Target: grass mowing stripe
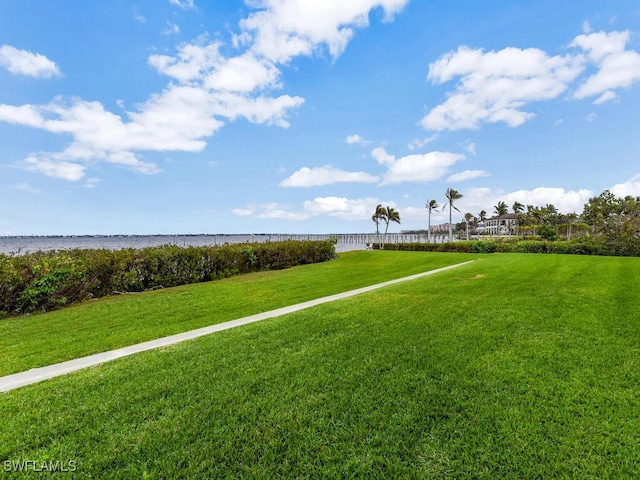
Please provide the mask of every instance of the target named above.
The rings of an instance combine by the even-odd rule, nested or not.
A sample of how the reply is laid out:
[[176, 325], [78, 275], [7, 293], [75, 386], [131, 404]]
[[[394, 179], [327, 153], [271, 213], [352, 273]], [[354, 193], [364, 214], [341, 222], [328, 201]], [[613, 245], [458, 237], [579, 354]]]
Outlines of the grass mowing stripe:
[[470, 261], [433, 270], [345, 292], [246, 317], [225, 322], [135, 345], [72, 360], [7, 376], [0, 377], [0, 392], [6, 392], [24, 386], [98, 365], [102, 363], [145, 351], [168, 346], [214, 333], [260, 321], [277, 317], [299, 311], [333, 301], [380, 289], [385, 287], [435, 274], [471, 263]]
[[341, 254], [339, 259], [321, 264], [307, 265], [286, 270], [245, 275], [213, 282], [129, 295], [99, 299], [57, 311], [43, 314], [0, 320], [0, 376], [7, 375], [101, 352], [112, 350], [309, 300], [461, 262], [478, 256], [469, 255], [396, 252], [355, 251]]
[[598, 478], [637, 478], [640, 474], [640, 355], [640, 321], [634, 311], [639, 299], [640, 259], [517, 255], [494, 255], [459, 269], [281, 317], [114, 362], [86, 371], [10, 392], [0, 398], [0, 460], [72, 459], [78, 462], [78, 474], [99, 478]]

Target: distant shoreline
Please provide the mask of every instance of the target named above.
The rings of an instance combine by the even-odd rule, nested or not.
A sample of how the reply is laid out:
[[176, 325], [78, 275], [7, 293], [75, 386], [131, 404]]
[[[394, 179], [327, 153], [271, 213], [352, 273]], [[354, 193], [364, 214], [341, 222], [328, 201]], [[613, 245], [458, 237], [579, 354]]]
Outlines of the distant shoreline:
[[[261, 233], [259, 234], [162, 234], [152, 235], [130, 234], [98, 235], [40, 235], [0, 236], [0, 253], [7, 254], [21, 254], [38, 251], [65, 250], [78, 248], [83, 249], [113, 249], [154, 247], [163, 245], [196, 246], [222, 245], [226, 243], [237, 243], [294, 240], [304, 240], [321, 241], [333, 238], [337, 239], [336, 252], [367, 249], [367, 244], [375, 243], [382, 240], [383, 236], [371, 233], [331, 234], [277, 234]], [[387, 233], [386, 242], [391, 243], [426, 242], [426, 237], [422, 234]]]

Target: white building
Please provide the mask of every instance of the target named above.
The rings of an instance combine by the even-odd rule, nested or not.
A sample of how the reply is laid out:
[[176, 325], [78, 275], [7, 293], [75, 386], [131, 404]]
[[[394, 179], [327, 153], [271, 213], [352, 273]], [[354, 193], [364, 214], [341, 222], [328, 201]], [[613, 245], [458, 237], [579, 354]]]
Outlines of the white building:
[[485, 231], [487, 235], [498, 236], [511, 235], [515, 233], [516, 219], [516, 215], [513, 213], [508, 213], [499, 218], [497, 215], [486, 220], [485, 225], [486, 230]]

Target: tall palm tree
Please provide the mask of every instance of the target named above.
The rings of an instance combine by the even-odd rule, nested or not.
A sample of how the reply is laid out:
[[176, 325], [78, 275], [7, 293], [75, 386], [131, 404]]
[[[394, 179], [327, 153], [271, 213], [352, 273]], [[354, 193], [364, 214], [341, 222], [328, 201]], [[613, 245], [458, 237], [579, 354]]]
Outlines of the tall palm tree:
[[464, 196], [456, 190], [449, 187], [446, 191], [445, 195], [448, 201], [445, 205], [445, 207], [448, 203], [449, 209], [449, 242], [453, 241], [452, 216], [452, 208], [459, 212], [461, 211], [454, 206], [454, 202]]
[[497, 234], [498, 232], [498, 237], [500, 237], [500, 223], [502, 216], [506, 215], [508, 212], [508, 208], [505, 202], [504, 201], [500, 201], [494, 208], [494, 212], [498, 217], [498, 227]]
[[[487, 219], [487, 213], [485, 210], [481, 210], [478, 215], [477, 219], [478, 225], [478, 227], [483, 227], [478, 229], [478, 239], [480, 238], [480, 234], [482, 234], [486, 232], [485, 223]], [[479, 224], [481, 223], [482, 225]]]
[[512, 209], [515, 215], [516, 229], [516, 236], [518, 236], [518, 215], [524, 211], [524, 206], [521, 202], [515, 201], [512, 206]]
[[372, 214], [372, 219], [374, 222], [376, 226], [376, 239], [377, 243], [380, 243], [379, 238], [379, 223], [383, 218], [384, 214], [386, 213], [386, 209], [380, 204], [378, 204], [373, 215]]
[[438, 201], [431, 199], [433, 200], [429, 200], [425, 206], [428, 210], [428, 226], [427, 239], [428, 243], [431, 243], [431, 217], [432, 211], [437, 209], [440, 205], [436, 202]]
[[466, 224], [466, 239], [468, 242], [469, 238], [469, 224], [474, 217], [472, 216], [474, 215], [468, 212], [464, 215], [464, 216]]
[[382, 217], [383, 221], [386, 223], [383, 243], [386, 243], [386, 237], [390, 221], [391, 222], [395, 222], [400, 224], [400, 217], [399, 212], [392, 207], [387, 206]]

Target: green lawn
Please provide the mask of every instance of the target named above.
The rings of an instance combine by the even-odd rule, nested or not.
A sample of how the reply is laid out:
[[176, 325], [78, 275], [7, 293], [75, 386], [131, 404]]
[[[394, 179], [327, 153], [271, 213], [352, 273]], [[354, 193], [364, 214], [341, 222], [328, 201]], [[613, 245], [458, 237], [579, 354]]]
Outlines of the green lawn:
[[442, 255], [425, 255], [420, 253], [357, 251], [345, 253], [334, 261], [277, 271], [243, 275], [208, 283], [129, 295], [104, 298], [49, 313], [0, 320], [0, 377], [5, 375], [122, 347], [314, 299], [476, 258], [470, 254]]
[[[0, 460], [76, 461], [78, 478], [313, 478], [640, 478], [640, 327], [640, 258], [494, 254], [462, 267], [425, 278], [116, 361], [78, 373], [12, 391], [0, 397]], [[442, 263], [442, 254], [399, 252], [414, 262], [423, 257]], [[376, 252], [376, 262], [402, 262], [398, 252]], [[126, 312], [139, 297], [119, 299], [109, 308]], [[272, 274], [292, 280], [317, 265]], [[205, 286], [177, 289], [180, 294]], [[222, 281], [208, 288], [226, 288]]]

